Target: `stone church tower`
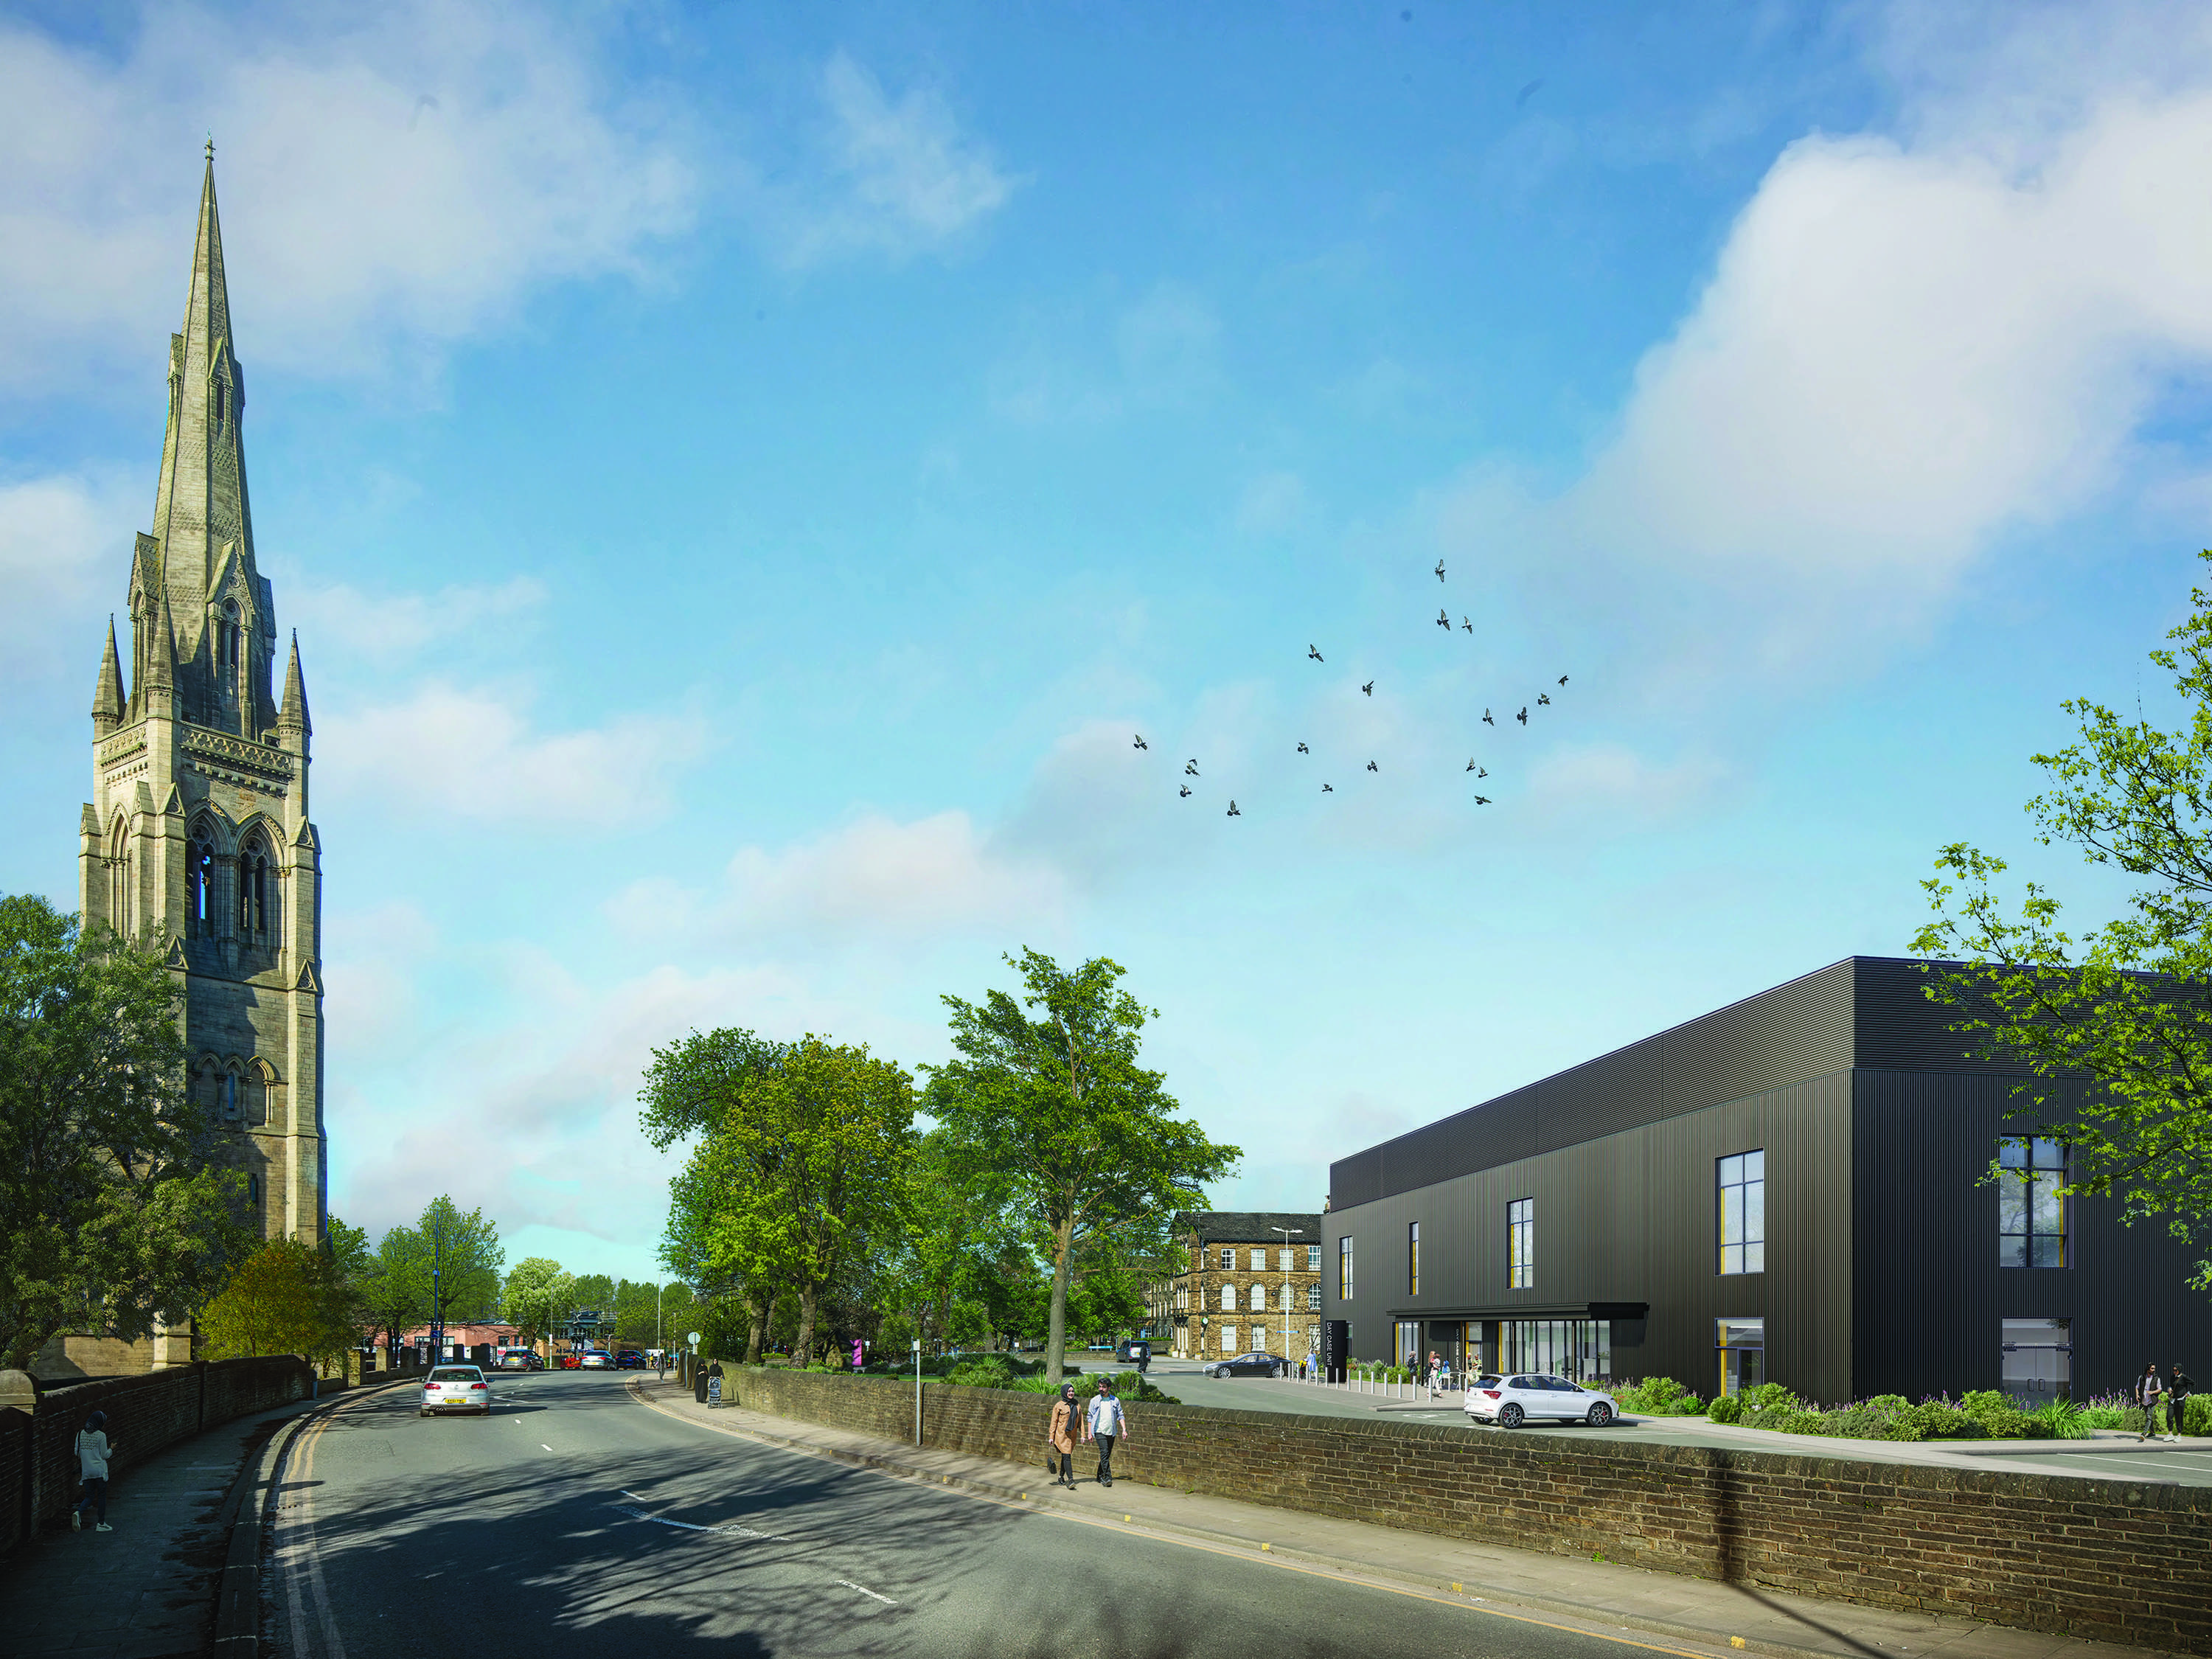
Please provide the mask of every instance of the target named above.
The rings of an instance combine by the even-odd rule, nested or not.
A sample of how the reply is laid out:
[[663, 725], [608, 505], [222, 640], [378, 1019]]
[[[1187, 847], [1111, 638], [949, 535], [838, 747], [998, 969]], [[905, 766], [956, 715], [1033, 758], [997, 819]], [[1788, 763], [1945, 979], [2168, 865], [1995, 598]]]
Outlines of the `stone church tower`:
[[[245, 389], [229, 314], [210, 146], [184, 328], [170, 340], [166, 429], [151, 532], [137, 535], [127, 590], [131, 647], [127, 686], [112, 620], [93, 705], [94, 799], [82, 812], [81, 909], [87, 927], [103, 923], [162, 948], [183, 991], [191, 1093], [223, 1127], [268, 1237], [319, 1241], [325, 1220], [319, 838], [308, 814], [309, 718], [296, 640], [290, 646], [280, 696], [271, 694], [279, 640], [270, 586], [256, 568], [242, 442]], [[157, 1334], [155, 1364], [186, 1356], [161, 1352], [180, 1339]]]

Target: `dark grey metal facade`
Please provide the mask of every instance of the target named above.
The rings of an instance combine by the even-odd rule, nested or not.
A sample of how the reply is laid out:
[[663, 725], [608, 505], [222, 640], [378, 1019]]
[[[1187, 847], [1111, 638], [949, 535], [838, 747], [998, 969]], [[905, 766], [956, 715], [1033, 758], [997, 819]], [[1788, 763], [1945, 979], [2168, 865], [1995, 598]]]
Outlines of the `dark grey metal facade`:
[[[1999, 1137], [2031, 1109], [2011, 1093], [2017, 1072], [1971, 1059], [1917, 962], [1857, 957], [1335, 1163], [1323, 1230], [1324, 1316], [1348, 1320], [1355, 1357], [1386, 1357], [1396, 1322], [1610, 1317], [1615, 1376], [1670, 1375], [1709, 1396], [1717, 1382], [1716, 1320], [1765, 1319], [1765, 1375], [1821, 1401], [1997, 1386], [2005, 1317], [2071, 1319], [2076, 1395], [2120, 1388], [2148, 1361], [2183, 1361], [2212, 1376], [2212, 1303], [2185, 1285], [2195, 1255], [2158, 1229], [2118, 1227], [2111, 1205], [2074, 1200], [2067, 1268], [1999, 1268], [1996, 1191], [1983, 1182]], [[1765, 1152], [1765, 1264], [1762, 1273], [1719, 1273], [1717, 1161], [1753, 1149]], [[1534, 1199], [1534, 1285], [1507, 1289], [1507, 1205]], [[1354, 1296], [1338, 1297], [1338, 1240], [1354, 1238]], [[1408, 1288], [1407, 1228], [1420, 1224], [1419, 1293]]]

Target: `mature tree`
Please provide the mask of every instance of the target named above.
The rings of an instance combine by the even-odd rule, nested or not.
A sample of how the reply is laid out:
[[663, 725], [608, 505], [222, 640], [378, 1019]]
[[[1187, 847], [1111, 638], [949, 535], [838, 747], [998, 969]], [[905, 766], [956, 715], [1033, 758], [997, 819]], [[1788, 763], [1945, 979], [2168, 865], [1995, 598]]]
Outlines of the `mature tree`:
[[691, 1156], [672, 1190], [672, 1218], [663, 1260], [723, 1291], [747, 1291], [761, 1321], [769, 1316], [779, 1287], [788, 1286], [799, 1300], [796, 1350], [811, 1358], [823, 1304], [877, 1245], [895, 1233], [907, 1193], [903, 1174], [914, 1145], [912, 1079], [895, 1063], [811, 1034], [791, 1044], [769, 1043], [746, 1032], [717, 1031], [657, 1052], [642, 1091], [644, 1127], [659, 1146], [696, 1134]]
[[1046, 1376], [1056, 1383], [1065, 1362], [1068, 1291], [1089, 1260], [1111, 1259], [1127, 1241], [1157, 1225], [1160, 1215], [1202, 1203], [1202, 1187], [1232, 1170], [1242, 1152], [1210, 1141], [1165, 1091], [1164, 1076], [1137, 1063], [1142, 1027], [1157, 1016], [1118, 986], [1125, 969], [1102, 957], [1066, 973], [1049, 957], [1026, 949], [1005, 959], [1022, 975], [1022, 997], [994, 989], [979, 1006], [947, 995], [957, 1060], [933, 1071], [925, 1105], [946, 1132], [963, 1168], [1006, 1181], [1013, 1212], [1025, 1222], [1052, 1267]]
[[[908, 1173], [904, 1226], [878, 1256], [878, 1277], [871, 1298], [878, 1309], [896, 1308], [909, 1315], [928, 1348], [981, 1340], [977, 1320], [988, 1321], [988, 1289], [1005, 1255], [1020, 1249], [1016, 1231], [1006, 1224], [1007, 1188], [994, 1170], [966, 1169], [950, 1135], [939, 1128], [921, 1137]], [[956, 1311], [969, 1309], [955, 1331]]]
[[217, 1167], [218, 1133], [182, 1091], [185, 1052], [179, 1022], [179, 981], [161, 960], [103, 930], [82, 936], [76, 921], [35, 896], [0, 896], [0, 1365], [22, 1368], [54, 1334], [76, 1328], [140, 1337], [159, 1319], [179, 1322], [216, 1291], [256, 1242], [244, 1210], [244, 1178]]
[[240, 1265], [226, 1285], [201, 1311], [200, 1326], [210, 1358], [295, 1352], [318, 1364], [342, 1359], [356, 1338], [348, 1292], [336, 1264], [326, 1252], [299, 1240], [283, 1238], [270, 1241]]
[[[2116, 1197], [2126, 1221], [2152, 1219], [2205, 1249], [2212, 1220], [2212, 593], [2196, 587], [2191, 616], [2167, 635], [2175, 647], [2150, 653], [2188, 708], [2184, 729], [2169, 733], [2140, 714], [2130, 720], [2087, 698], [2065, 702], [2081, 739], [2053, 754], [2033, 756], [2050, 784], [2027, 804], [2039, 844], [2070, 843], [2090, 864], [2118, 868], [2136, 880], [2124, 915], [2076, 936], [2061, 928], [2059, 901], [2033, 881], [2009, 902], [1996, 889], [2006, 862], [1962, 842], [1942, 848], [1936, 877], [1924, 883], [1936, 914], [1913, 941], [1917, 953], [1962, 961], [1964, 971], [1931, 971], [1930, 994], [1960, 1011], [1958, 1026], [1983, 1052], [2026, 1062], [2036, 1079], [2024, 1088], [2041, 1120], [2032, 1130], [2070, 1147], [2068, 1192]], [[2090, 1079], [2090, 1089], [2050, 1090], [2047, 1084], [2063, 1077]], [[2212, 1259], [2200, 1261], [2196, 1283], [2212, 1287]]]
[[428, 1252], [431, 1273], [430, 1313], [439, 1323], [465, 1322], [488, 1318], [498, 1307], [505, 1260], [495, 1223], [484, 1217], [480, 1208], [461, 1212], [448, 1195], [441, 1194], [426, 1206], [416, 1229]]
[[536, 1257], [524, 1259], [507, 1273], [502, 1293], [501, 1311], [505, 1319], [518, 1327], [521, 1342], [531, 1346], [563, 1325], [575, 1304], [574, 1279], [553, 1259]]
[[430, 1310], [429, 1249], [419, 1231], [404, 1226], [388, 1229], [374, 1254], [363, 1266], [356, 1280], [366, 1324], [386, 1335], [388, 1354], [396, 1358], [403, 1333], [427, 1321]]

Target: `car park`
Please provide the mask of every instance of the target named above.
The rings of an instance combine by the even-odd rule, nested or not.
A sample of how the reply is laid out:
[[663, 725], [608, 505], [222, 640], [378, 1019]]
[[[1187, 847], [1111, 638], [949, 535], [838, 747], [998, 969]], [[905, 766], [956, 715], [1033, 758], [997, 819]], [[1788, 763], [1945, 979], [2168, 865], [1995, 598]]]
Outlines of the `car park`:
[[1619, 1419], [1619, 1403], [1607, 1392], [1585, 1388], [1565, 1378], [1540, 1372], [1513, 1375], [1483, 1375], [1472, 1378], [1465, 1394], [1465, 1410], [1471, 1419], [1510, 1429], [1530, 1420], [1583, 1422], [1593, 1427], [1606, 1427]]
[[1287, 1362], [1278, 1357], [1262, 1352], [1254, 1351], [1229, 1358], [1212, 1362], [1201, 1367], [1202, 1375], [1224, 1379], [1242, 1376], [1282, 1376], [1287, 1374]]
[[491, 1409], [489, 1389], [482, 1370], [475, 1364], [452, 1364], [435, 1367], [424, 1381], [418, 1415], [428, 1416], [451, 1412], [475, 1412], [489, 1416]]

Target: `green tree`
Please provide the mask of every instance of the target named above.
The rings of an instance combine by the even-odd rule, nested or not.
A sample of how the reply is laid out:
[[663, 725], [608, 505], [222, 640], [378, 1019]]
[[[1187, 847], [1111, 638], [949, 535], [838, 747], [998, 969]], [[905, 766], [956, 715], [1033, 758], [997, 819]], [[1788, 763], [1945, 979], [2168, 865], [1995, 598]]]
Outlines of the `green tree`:
[[186, 1099], [181, 1085], [185, 1054], [178, 1018], [181, 981], [152, 955], [103, 930], [81, 935], [76, 921], [34, 896], [0, 896], [0, 1365], [22, 1368], [56, 1333], [77, 1328], [137, 1338], [159, 1319], [179, 1323], [216, 1291], [257, 1241], [245, 1212], [245, 1178], [218, 1167], [218, 1133]]
[[499, 1306], [504, 1258], [495, 1224], [483, 1216], [481, 1208], [462, 1212], [447, 1195], [441, 1194], [426, 1206], [415, 1230], [421, 1237], [430, 1261], [429, 1313], [440, 1323], [468, 1322], [489, 1318]]
[[1158, 1015], [1119, 988], [1125, 969], [1102, 957], [1066, 973], [1050, 957], [1026, 950], [1006, 959], [1022, 975], [1022, 997], [994, 989], [979, 1006], [946, 995], [957, 1060], [933, 1070], [925, 1103], [955, 1148], [957, 1167], [1007, 1182], [1012, 1210], [1027, 1225], [1052, 1269], [1047, 1336], [1047, 1380], [1057, 1383], [1065, 1364], [1068, 1292], [1089, 1261], [1108, 1260], [1172, 1211], [1200, 1206], [1204, 1185], [1233, 1170], [1240, 1149], [1211, 1142], [1166, 1091], [1164, 1076], [1138, 1064], [1142, 1028]]
[[[2069, 843], [2090, 864], [2122, 871], [2135, 882], [2123, 915], [2075, 936], [2061, 927], [2061, 904], [2046, 886], [2029, 881], [2010, 899], [1998, 890], [2007, 863], [1962, 842], [1943, 848], [1927, 889], [1935, 914], [1913, 940], [1917, 954], [1957, 960], [1961, 969], [1930, 970], [1929, 994], [1959, 1012], [1956, 1026], [1983, 1054], [2024, 1061], [2035, 1075], [2023, 1088], [2040, 1120], [2032, 1130], [2070, 1146], [2069, 1193], [2115, 1197], [2126, 1221], [2153, 1220], [2203, 1249], [2212, 1212], [2212, 592], [2194, 588], [2191, 612], [2150, 659], [2170, 676], [2188, 714], [2183, 730], [2166, 732], [2140, 714], [2131, 720], [2087, 698], [2064, 702], [2081, 737], [2056, 753], [2032, 757], [2049, 782], [2027, 805], [2038, 844]], [[2212, 1260], [2203, 1260], [2195, 1282], [2212, 1287]], [[2090, 1088], [2050, 1086], [2063, 1079], [2085, 1079]]]
[[388, 1230], [368, 1261], [362, 1266], [357, 1283], [365, 1319], [369, 1327], [386, 1334], [388, 1355], [396, 1358], [403, 1333], [427, 1322], [430, 1310], [429, 1249], [426, 1242], [416, 1230], [403, 1226]]
[[502, 1290], [501, 1311], [505, 1320], [518, 1326], [521, 1342], [531, 1346], [561, 1327], [575, 1304], [573, 1278], [553, 1259], [535, 1257], [522, 1260], [508, 1273]]
[[219, 1358], [296, 1352], [320, 1366], [342, 1359], [356, 1338], [347, 1289], [330, 1255], [304, 1242], [282, 1238], [270, 1241], [241, 1264], [200, 1314], [200, 1327], [210, 1358]]

